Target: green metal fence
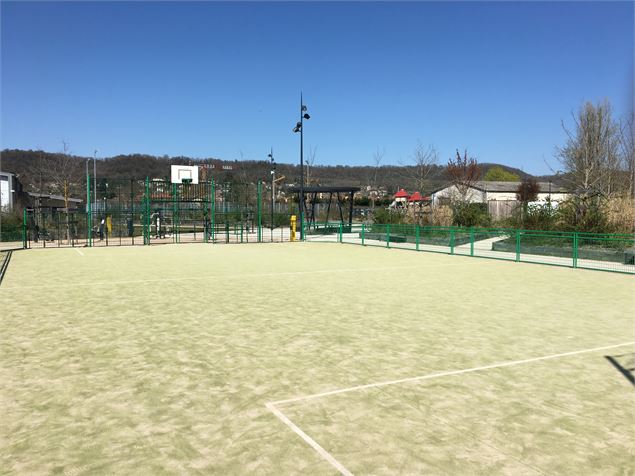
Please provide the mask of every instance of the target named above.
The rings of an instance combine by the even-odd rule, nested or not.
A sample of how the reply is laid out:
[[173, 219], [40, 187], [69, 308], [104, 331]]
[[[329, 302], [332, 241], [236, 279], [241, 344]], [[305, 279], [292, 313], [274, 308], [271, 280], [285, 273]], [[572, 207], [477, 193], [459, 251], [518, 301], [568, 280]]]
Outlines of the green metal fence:
[[[138, 245], [173, 243], [239, 243], [281, 241], [288, 241], [290, 217], [283, 204], [272, 204], [273, 197], [264, 193], [261, 182], [251, 184], [203, 182], [196, 184], [175, 184], [162, 180], [116, 180], [100, 179], [94, 191], [89, 178], [86, 191], [87, 203], [85, 210], [72, 211], [44, 209], [25, 209], [21, 237], [24, 248], [40, 247]], [[269, 209], [274, 213], [264, 213]]]
[[[175, 184], [162, 180], [99, 180], [94, 191], [88, 176], [86, 193], [87, 201], [86, 210], [24, 209], [21, 235], [23, 248], [75, 246], [145, 245], [167, 243], [236, 243], [290, 241], [289, 221], [293, 210], [273, 201], [272, 195], [263, 191], [262, 181], [254, 184], [204, 182], [197, 184]], [[339, 222], [298, 223], [297, 238], [304, 227], [305, 240], [346, 243], [514, 261], [536, 263], [635, 274], [635, 235], [486, 228], [439, 227], [402, 224], [347, 224]]]
[[354, 224], [350, 226], [342, 223], [318, 223], [307, 232], [307, 241], [335, 242], [440, 253], [521, 262], [534, 263], [635, 274], [635, 234], [595, 234], [579, 232], [569, 232], [490, 228], [439, 227], [398, 224]]

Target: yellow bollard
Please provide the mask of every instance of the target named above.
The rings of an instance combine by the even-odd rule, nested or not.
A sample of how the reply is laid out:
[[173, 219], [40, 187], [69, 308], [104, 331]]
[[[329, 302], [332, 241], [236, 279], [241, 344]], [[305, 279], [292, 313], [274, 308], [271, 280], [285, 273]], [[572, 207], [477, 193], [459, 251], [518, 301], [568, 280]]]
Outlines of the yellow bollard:
[[291, 242], [295, 241], [296, 231], [296, 217], [295, 215], [291, 215], [290, 220], [290, 240]]

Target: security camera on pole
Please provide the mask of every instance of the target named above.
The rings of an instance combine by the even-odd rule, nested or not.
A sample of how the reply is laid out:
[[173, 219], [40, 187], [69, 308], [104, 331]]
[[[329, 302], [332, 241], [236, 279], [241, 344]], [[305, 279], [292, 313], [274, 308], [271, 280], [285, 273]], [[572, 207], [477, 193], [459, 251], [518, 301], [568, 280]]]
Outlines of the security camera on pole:
[[304, 241], [304, 222], [303, 217], [304, 213], [304, 179], [303, 156], [303, 119], [309, 120], [310, 116], [307, 112], [307, 107], [303, 104], [302, 93], [301, 94], [300, 122], [299, 120], [293, 130], [294, 133], [300, 132], [300, 158], [301, 174], [299, 204], [300, 230], [300, 239]]

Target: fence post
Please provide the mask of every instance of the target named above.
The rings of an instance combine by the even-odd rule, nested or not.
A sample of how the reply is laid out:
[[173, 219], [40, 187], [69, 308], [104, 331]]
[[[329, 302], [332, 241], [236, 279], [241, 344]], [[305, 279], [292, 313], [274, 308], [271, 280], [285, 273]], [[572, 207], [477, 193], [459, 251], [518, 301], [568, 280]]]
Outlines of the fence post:
[[362, 223], [361, 236], [361, 244], [364, 245], [365, 245], [365, 225], [366, 224]]
[[90, 174], [87, 174], [87, 201], [85, 209], [86, 211], [86, 217], [87, 235], [86, 233], [87, 241], [87, 246], [92, 248], [92, 207], [91, 203], [92, 201], [90, 184], [91, 182], [90, 178]]
[[472, 227], [470, 227], [470, 256], [474, 256], [474, 243], [475, 239], [474, 232], [474, 228]]
[[415, 225], [415, 237], [416, 247], [416, 251], [419, 251], [419, 246], [420, 230], [419, 225]]
[[179, 243], [179, 223], [177, 207], [177, 184], [173, 182], [172, 186], [173, 216], [173, 242]]
[[[261, 196], [262, 192], [262, 182], [258, 180], [257, 189], [257, 215], [258, 213], [257, 222], [257, 241], [260, 243], [262, 240], [262, 200]], [[242, 237], [241, 240], [242, 242]]]
[[213, 178], [211, 181], [211, 231], [212, 243], [216, 242], [215, 241], [215, 182]]
[[149, 246], [150, 242], [150, 194], [149, 179], [147, 176], [145, 180], [144, 215], [144, 244]]
[[573, 268], [577, 268], [578, 256], [578, 236], [579, 238], [578, 232], [574, 232], [573, 235]]
[[455, 242], [455, 231], [454, 227], [450, 227], [450, 254], [453, 255], [454, 255]]
[[342, 243], [343, 243], [343, 225], [341, 221], [339, 224], [339, 242]]
[[23, 210], [23, 216], [22, 233], [23, 249], [27, 249], [27, 211], [25, 207]]
[[390, 248], [390, 224], [387, 224], [386, 227], [386, 238], [387, 248]]
[[515, 253], [516, 251], [515, 261], [518, 262], [520, 261], [521, 243], [521, 237], [520, 230], [516, 228], [515, 233], [515, 240], [516, 244]]

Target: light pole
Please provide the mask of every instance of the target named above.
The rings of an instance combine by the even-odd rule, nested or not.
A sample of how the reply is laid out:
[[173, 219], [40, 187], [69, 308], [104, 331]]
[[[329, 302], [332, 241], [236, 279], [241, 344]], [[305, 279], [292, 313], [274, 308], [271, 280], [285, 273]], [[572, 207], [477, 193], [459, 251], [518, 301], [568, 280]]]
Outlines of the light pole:
[[270, 229], [270, 239], [273, 243], [274, 214], [275, 190], [275, 161], [273, 155], [273, 150], [272, 147], [268, 156], [270, 160], [271, 168], [270, 172], [271, 176], [271, 203], [270, 212], [271, 216]]
[[304, 209], [304, 178], [303, 155], [303, 120], [306, 119], [306, 120], [310, 119], [310, 115], [306, 112], [308, 108], [303, 104], [302, 92], [301, 94], [300, 121], [296, 125], [293, 130], [294, 133], [300, 132], [300, 158], [301, 174], [299, 203], [300, 209], [299, 213], [300, 223], [300, 239], [303, 240], [304, 238], [303, 213]]

